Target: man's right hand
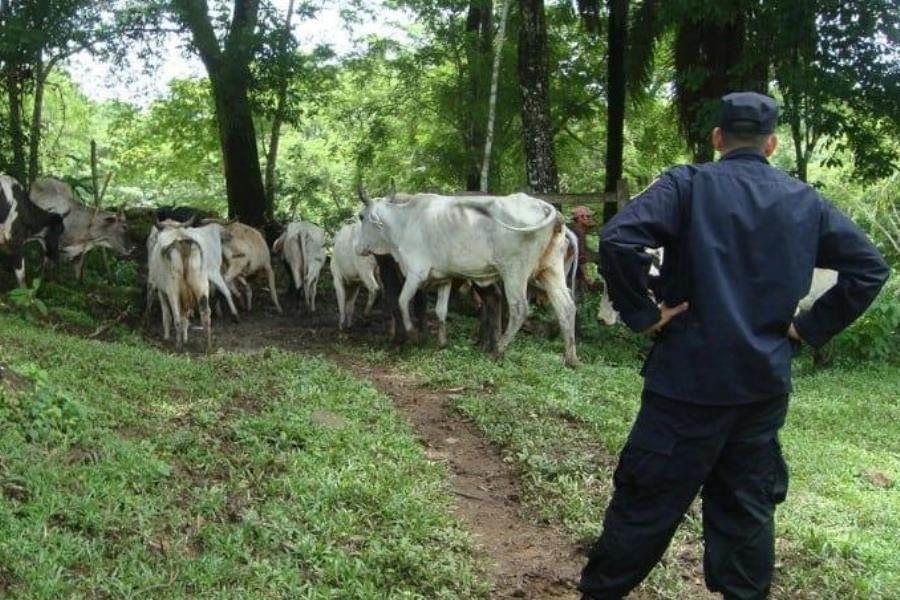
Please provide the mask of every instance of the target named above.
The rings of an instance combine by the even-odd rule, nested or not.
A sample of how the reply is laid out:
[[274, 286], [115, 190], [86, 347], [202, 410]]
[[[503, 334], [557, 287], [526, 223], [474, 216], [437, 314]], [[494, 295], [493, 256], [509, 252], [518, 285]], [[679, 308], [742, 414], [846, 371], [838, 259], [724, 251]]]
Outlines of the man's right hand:
[[689, 302], [684, 302], [674, 307], [669, 307], [663, 302], [658, 305], [660, 312], [660, 318], [658, 322], [649, 328], [641, 332], [642, 334], [651, 335], [656, 333], [661, 330], [674, 318], [689, 309]]

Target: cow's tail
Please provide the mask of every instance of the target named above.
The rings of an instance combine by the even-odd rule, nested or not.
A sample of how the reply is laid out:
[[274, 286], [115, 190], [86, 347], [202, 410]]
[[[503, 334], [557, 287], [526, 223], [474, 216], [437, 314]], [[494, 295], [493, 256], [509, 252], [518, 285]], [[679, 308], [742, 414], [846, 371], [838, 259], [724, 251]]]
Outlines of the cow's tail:
[[200, 300], [193, 285], [199, 278], [204, 278], [203, 267], [203, 253], [200, 244], [192, 238], [182, 238], [169, 245], [164, 251], [164, 256], [171, 262], [175, 254], [181, 265], [181, 280], [178, 285], [180, 307], [183, 314], [188, 315]]
[[567, 239], [571, 245], [573, 250], [573, 258], [569, 276], [570, 282], [570, 289], [574, 297], [576, 285], [576, 279], [579, 262], [579, 253], [580, 249], [577, 235], [568, 227], [564, 227], [565, 234]]

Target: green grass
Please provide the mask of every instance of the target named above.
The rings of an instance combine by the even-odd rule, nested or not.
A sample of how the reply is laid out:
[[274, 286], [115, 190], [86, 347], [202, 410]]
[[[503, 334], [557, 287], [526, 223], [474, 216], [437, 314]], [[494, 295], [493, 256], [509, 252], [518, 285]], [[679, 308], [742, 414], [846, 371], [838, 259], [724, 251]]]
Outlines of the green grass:
[[142, 346], [84, 340], [27, 323], [20, 318], [0, 314], [0, 357], [36, 381], [33, 391], [0, 391], [0, 596], [18, 598], [102, 597], [361, 598], [473, 598], [487, 595], [467, 535], [449, 515], [444, 470], [426, 460], [409, 430], [383, 395], [326, 361], [281, 351], [199, 357], [173, 356]]
[[[596, 536], [611, 489], [612, 469], [638, 407], [641, 386], [639, 349], [642, 342], [620, 328], [601, 329], [587, 319], [579, 350], [584, 365], [575, 372], [561, 367], [561, 344], [520, 334], [501, 363], [475, 351], [469, 338], [472, 321], [456, 317], [451, 326], [451, 347], [441, 353], [429, 347], [394, 356], [371, 350], [369, 360], [387, 361], [395, 368], [415, 373], [423, 384], [438, 390], [450, 390], [459, 410], [473, 420], [486, 436], [501, 446], [520, 471], [527, 487], [526, 500], [544, 520], [562, 524], [574, 537], [586, 544]], [[807, 357], [797, 363], [796, 388], [782, 440], [791, 471], [790, 494], [778, 511], [779, 563], [773, 595], [778, 598], [892, 598], [900, 587], [900, 490], [891, 484], [900, 477], [900, 365], [846, 364], [823, 371], [814, 371]], [[699, 517], [691, 513], [667, 556], [645, 585], [665, 597], [690, 598], [692, 590], [683, 583], [683, 557], [698, 558], [701, 552]]]

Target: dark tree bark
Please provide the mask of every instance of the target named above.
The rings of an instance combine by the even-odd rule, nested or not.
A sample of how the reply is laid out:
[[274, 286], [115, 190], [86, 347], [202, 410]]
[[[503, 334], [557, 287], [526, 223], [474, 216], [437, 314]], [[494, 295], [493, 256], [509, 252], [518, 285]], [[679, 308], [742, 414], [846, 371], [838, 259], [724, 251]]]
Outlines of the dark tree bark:
[[[608, 5], [609, 12], [608, 21], [607, 106], [606, 165], [604, 191], [608, 193], [616, 192], [623, 173], [624, 127], [626, 104], [626, 64], [625, 51], [627, 39], [628, 7], [628, 0], [609, 0]], [[617, 210], [617, 204], [608, 202], [604, 206], [603, 217], [605, 222], [612, 218]]]
[[10, 175], [20, 182], [26, 182], [27, 172], [25, 146], [25, 140], [22, 117], [22, 91], [20, 73], [15, 64], [6, 63], [4, 70], [4, 74], [8, 105], [8, 125], [12, 154], [12, 162], [10, 166]]
[[[12, 162], [9, 166], [10, 175], [21, 182], [26, 182], [27, 171], [25, 149], [25, 139], [22, 116], [23, 112], [23, 83], [26, 77], [25, 71], [22, 67], [19, 52], [12, 48], [6, 48], [7, 52], [0, 58], [2, 65], [2, 75], [8, 103], [8, 125], [12, 154]], [[9, 0], [0, 0], [0, 23], [6, 24], [12, 16], [12, 10]]]
[[257, 23], [259, 0], [234, 0], [233, 17], [222, 47], [216, 37], [211, 22], [206, 0], [173, 0], [176, 17], [191, 34], [192, 41], [208, 73], [214, 98], [224, 167], [229, 210], [229, 217], [255, 227], [263, 227], [271, 210], [264, 189], [251, 107], [248, 94], [251, 81], [250, 62], [254, 53], [254, 34]]
[[697, 163], [713, 160], [714, 154], [709, 133], [715, 125], [720, 97], [732, 91], [751, 90], [766, 93], [768, 79], [767, 64], [761, 57], [749, 55], [748, 49], [747, 14], [739, 11], [726, 20], [718, 21], [709, 17], [698, 19], [691, 15], [684, 16], [679, 24], [675, 44], [676, 90], [676, 103], [682, 127]]
[[466, 176], [466, 191], [479, 191], [482, 161], [485, 144], [487, 125], [484, 109], [488, 102], [488, 95], [490, 83], [490, 73], [489, 68], [493, 37], [493, 0], [470, 0], [466, 22], [466, 47], [469, 89], [469, 109], [466, 115], [466, 153], [467, 157]]
[[[286, 75], [278, 88], [275, 112], [273, 119], [269, 146], [266, 158], [265, 183], [265, 192], [268, 203], [268, 211], [267, 218], [271, 221], [274, 217], [276, 167], [280, 138], [280, 131], [284, 120], [285, 114], [289, 81]], [[291, 34], [291, 23], [294, 10], [294, 0], [290, 0], [285, 23], [285, 42], [282, 46], [281, 51], [285, 51], [287, 39]]]
[[520, 0], [521, 16], [518, 55], [518, 75], [522, 96], [522, 117], [524, 150], [527, 176], [530, 190], [539, 193], [554, 192], [558, 190], [558, 175], [555, 159], [552, 121], [550, 117], [549, 101], [548, 52], [544, 0]]

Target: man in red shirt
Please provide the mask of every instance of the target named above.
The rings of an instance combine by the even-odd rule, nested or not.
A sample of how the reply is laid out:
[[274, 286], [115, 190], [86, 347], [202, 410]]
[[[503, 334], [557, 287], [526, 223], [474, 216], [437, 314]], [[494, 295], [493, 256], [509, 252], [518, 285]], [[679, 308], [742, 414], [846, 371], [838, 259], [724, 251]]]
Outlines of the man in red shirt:
[[587, 234], [592, 231], [596, 225], [593, 216], [593, 211], [585, 206], [576, 206], [572, 212], [572, 220], [569, 227], [575, 234], [578, 240], [578, 251], [576, 276], [577, 288], [581, 292], [596, 289], [596, 283], [588, 277], [586, 270], [587, 263], [596, 259], [595, 254], [588, 249]]

